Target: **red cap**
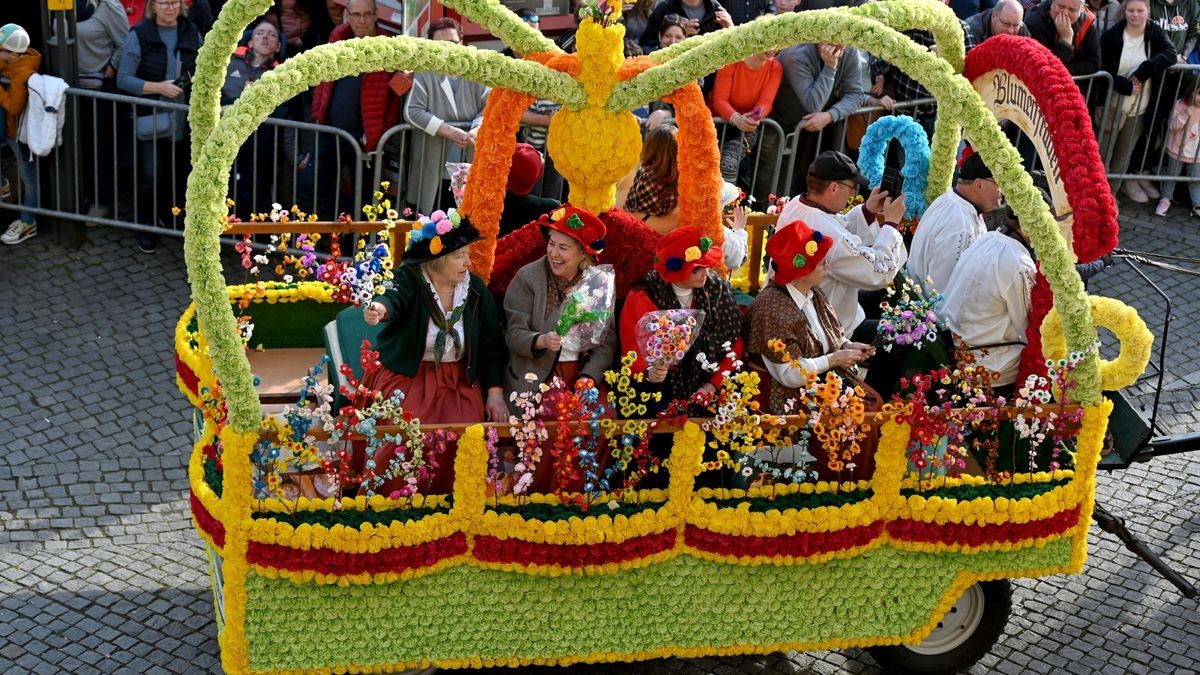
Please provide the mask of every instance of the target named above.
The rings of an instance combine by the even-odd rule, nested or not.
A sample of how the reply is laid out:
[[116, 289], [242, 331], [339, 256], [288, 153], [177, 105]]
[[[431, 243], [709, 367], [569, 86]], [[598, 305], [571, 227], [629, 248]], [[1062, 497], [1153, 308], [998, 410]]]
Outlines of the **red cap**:
[[538, 220], [542, 226], [559, 232], [569, 236], [578, 241], [586, 253], [594, 257], [598, 256], [605, 246], [604, 238], [606, 234], [606, 228], [603, 222], [595, 215], [589, 211], [567, 204], [556, 209], [547, 216], [543, 216]]
[[520, 196], [525, 196], [529, 194], [542, 176], [544, 165], [541, 154], [532, 146], [526, 143], [517, 143], [512, 158], [512, 165], [509, 172], [507, 182], [507, 191]]
[[676, 228], [661, 238], [657, 244], [654, 268], [665, 281], [675, 283], [687, 279], [696, 267], [712, 268], [722, 259], [722, 250], [709, 237], [703, 236], [698, 228], [689, 226]]
[[768, 240], [766, 249], [771, 261], [775, 281], [783, 286], [793, 280], [805, 276], [817, 268], [834, 244], [833, 238], [813, 230], [802, 220], [797, 220], [778, 229]]

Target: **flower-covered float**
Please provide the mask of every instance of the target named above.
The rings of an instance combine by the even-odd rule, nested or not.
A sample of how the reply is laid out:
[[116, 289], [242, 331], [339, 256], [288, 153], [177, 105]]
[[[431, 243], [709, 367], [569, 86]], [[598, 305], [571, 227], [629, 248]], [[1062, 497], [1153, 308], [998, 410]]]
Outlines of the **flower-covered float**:
[[[928, 0], [884, 0], [863, 7], [770, 17], [680, 43], [646, 57], [622, 59], [622, 27], [604, 4], [587, 7], [578, 32], [578, 54], [565, 55], [494, 0], [447, 2], [526, 56], [522, 62], [468, 47], [397, 37], [350, 40], [311, 49], [266, 74], [224, 113], [217, 104], [226, 61], [245, 25], [269, 7], [270, 0], [227, 1], [199, 57], [191, 115], [194, 169], [189, 179], [185, 251], [194, 298], [175, 330], [178, 382], [197, 408], [197, 437], [189, 467], [194, 522], [209, 551], [223, 667], [228, 672], [387, 672], [403, 668], [554, 664], [865, 646], [897, 668], [943, 670], [970, 664], [998, 637], [1008, 610], [1007, 578], [1079, 572], [1085, 558], [1096, 467], [1111, 406], [1100, 392], [1129, 385], [1146, 365], [1149, 333], [1133, 311], [1112, 299], [1089, 298], [1071, 264], [1105, 253], [1116, 241], [1112, 202], [1076, 204], [1072, 251], [981, 97], [963, 76], [962, 29], [948, 8]], [[912, 378], [912, 394], [870, 414], [855, 391], [830, 378], [813, 382], [788, 418], [758, 413], [756, 374], [733, 372], [704, 417], [688, 418], [684, 404], [651, 421], [627, 365], [609, 376], [613, 396], [601, 401], [595, 391], [543, 390], [519, 402], [527, 414], [505, 425], [425, 429], [389, 397], [364, 397], [357, 384], [374, 359], [369, 345], [343, 345], [338, 374], [351, 407], [338, 410], [323, 374], [300, 362], [298, 405], [266, 415], [250, 362], [281, 350], [319, 348], [323, 326], [386, 282], [398, 238], [411, 228], [383, 203], [369, 211], [390, 234], [346, 259], [317, 263], [311, 236], [273, 239], [279, 279], [227, 286], [220, 260], [220, 235], [240, 232], [245, 268], [271, 267], [271, 260], [248, 246], [253, 232], [335, 232], [338, 225], [308, 225], [283, 209], [250, 228], [229, 223], [224, 193], [237, 148], [277, 105], [319, 82], [373, 70], [436, 70], [492, 85], [475, 161], [463, 206], [485, 237], [472, 251], [475, 272], [511, 278], [514, 262], [495, 256], [502, 195], [519, 115], [536, 96], [563, 103], [550, 128], [549, 148], [579, 204], [601, 214], [612, 208], [615, 182], [635, 164], [640, 141], [630, 108], [660, 97], [674, 103], [679, 126], [681, 220], [721, 242], [716, 135], [694, 80], [756, 51], [835, 37], [901, 66], [937, 97], [940, 110], [929, 163], [927, 201], [948, 188], [961, 135], [983, 155], [1033, 241], [1046, 282], [1046, 355], [1055, 359], [1008, 403], [989, 398], [970, 365]], [[373, 495], [368, 477], [343, 475], [349, 438], [387, 438], [399, 444], [396, 468], [413, 488]], [[1013, 453], [1009, 471], [989, 464], [984, 476], [959, 474], [966, 447], [1001, 418], [1052, 449], [1046, 459], [991, 444], [987, 457]], [[1095, 142], [1084, 135], [1077, 90], [1054, 90], [1077, 173], [1099, 163]], [[966, 64], [988, 73], [997, 49], [1020, 50], [1024, 63], [1038, 65], [1039, 86], [1060, 87], [1071, 79], [1031, 42], [1001, 43]], [[522, 479], [543, 452], [564, 473], [583, 479], [584, 490], [529, 494]], [[450, 440], [458, 442], [451, 495], [421, 495], [422, 470]], [[761, 450], [807, 446], [831, 473], [822, 478], [803, 463], [785, 467]], [[872, 429], [879, 430], [873, 470], [864, 481], [846, 477]], [[732, 467], [753, 481], [697, 489], [700, 471]], [[1110, 328], [1122, 342], [1115, 362], [1099, 360], [1096, 324]], [[658, 468], [645, 443], [653, 433], [673, 433], [669, 458]], [[936, 34], [937, 57], [898, 32], [918, 27]], [[515, 467], [503, 467], [500, 434], [514, 438]], [[605, 445], [623, 470], [609, 472], [594, 459]], [[640, 480], [665, 468], [665, 488], [643, 489]], [[960, 392], [935, 405], [924, 395], [941, 388]], [[347, 484], [366, 485], [363, 495], [341, 494]], [[378, 418], [402, 423], [377, 429]]]

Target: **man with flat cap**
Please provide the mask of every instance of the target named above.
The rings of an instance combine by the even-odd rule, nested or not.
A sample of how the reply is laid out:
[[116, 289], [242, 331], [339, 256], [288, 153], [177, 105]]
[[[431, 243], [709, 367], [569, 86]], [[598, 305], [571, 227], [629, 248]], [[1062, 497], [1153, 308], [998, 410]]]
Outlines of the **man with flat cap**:
[[[788, 202], [780, 212], [778, 223], [785, 224], [802, 219], [808, 226], [834, 238], [835, 243], [826, 258], [831, 268], [821, 285], [849, 339], [869, 343], [875, 338], [875, 322], [865, 322], [865, 313], [858, 300], [858, 292], [879, 290], [886, 287], [905, 263], [908, 255], [897, 225], [905, 212], [905, 200], [902, 194], [894, 198], [876, 188], [864, 202], [845, 213], [841, 213], [867, 181], [849, 157], [837, 151], [826, 151], [817, 156], [809, 166], [807, 177], [809, 191]], [[877, 215], [882, 215], [883, 225], [877, 222]]]
[[909, 277], [920, 285], [927, 293], [931, 288], [944, 292], [957, 262], [970, 245], [987, 231], [981, 215], [1000, 208], [1002, 195], [990, 171], [977, 153], [972, 153], [962, 163], [954, 187], [934, 200], [924, 214], [911, 242], [906, 270]]

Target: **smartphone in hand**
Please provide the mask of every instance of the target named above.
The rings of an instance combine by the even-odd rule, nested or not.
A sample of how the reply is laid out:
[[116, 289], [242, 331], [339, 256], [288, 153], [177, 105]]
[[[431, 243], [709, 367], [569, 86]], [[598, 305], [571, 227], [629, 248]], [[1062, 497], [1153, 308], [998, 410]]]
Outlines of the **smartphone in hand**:
[[752, 120], [756, 121], [760, 121], [762, 117], [763, 113], [763, 109], [761, 105], [757, 106], [746, 115], [746, 117]]
[[881, 191], [887, 192], [889, 198], [895, 199], [902, 193], [904, 180], [901, 172], [904, 162], [903, 148], [898, 140], [893, 139], [889, 142], [885, 158], [883, 176], [880, 186]]

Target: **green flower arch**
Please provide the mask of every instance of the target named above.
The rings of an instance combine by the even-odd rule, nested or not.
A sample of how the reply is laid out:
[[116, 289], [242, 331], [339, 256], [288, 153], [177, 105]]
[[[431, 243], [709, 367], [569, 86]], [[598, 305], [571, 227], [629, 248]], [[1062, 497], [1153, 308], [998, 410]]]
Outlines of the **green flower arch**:
[[[243, 27], [270, 5], [270, 0], [230, 0], [198, 59], [196, 82], [199, 93], [192, 113], [194, 169], [188, 180], [185, 253], [199, 321], [208, 338], [209, 350], [226, 396], [232, 429], [246, 434], [260, 428], [261, 411], [220, 268], [220, 239], [226, 185], [237, 150], [277, 105], [323, 81], [379, 70], [433, 70], [558, 101], [572, 109], [581, 109], [586, 101], [582, 85], [569, 76], [537, 64], [467, 47], [405, 37], [355, 39], [317, 47], [291, 59], [246, 89], [241, 98], [221, 117], [216, 100], [229, 56]], [[864, 49], [901, 68], [938, 98], [939, 108], [927, 198], [932, 199], [949, 187], [960, 127], [988, 164], [1022, 222], [1044, 267], [1070, 268], [1074, 260], [1016, 151], [969, 82], [956, 74], [962, 67], [962, 29], [948, 8], [931, 0], [891, 0], [852, 10], [815, 11], [760, 19], [743, 26], [714, 33], [660, 55], [662, 63], [617, 86], [606, 105], [611, 110], [627, 110], [668, 93], [704, 74], [766, 48], [831, 39]], [[1100, 401], [1098, 355], [1090, 348], [1097, 338], [1083, 286], [1077, 274], [1065, 274], [1050, 282], [1070, 340], [1067, 349], [1089, 354], [1076, 370], [1078, 400], [1087, 405]], [[551, 47], [522, 31], [517, 18], [493, 0], [452, 0], [448, 5], [532, 51], [546, 51]], [[919, 27], [936, 32], [942, 57], [935, 56], [883, 22], [902, 29]]]

